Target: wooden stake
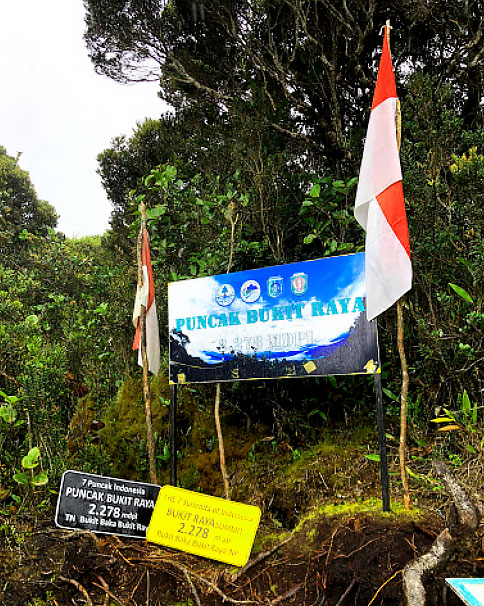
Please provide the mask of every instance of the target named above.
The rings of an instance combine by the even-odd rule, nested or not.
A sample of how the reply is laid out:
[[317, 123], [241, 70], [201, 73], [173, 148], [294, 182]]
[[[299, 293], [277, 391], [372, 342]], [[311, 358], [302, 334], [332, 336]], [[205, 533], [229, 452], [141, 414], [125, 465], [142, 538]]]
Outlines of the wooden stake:
[[[143, 391], [145, 407], [145, 412], [147, 435], [147, 443], [150, 473], [150, 480], [153, 484], [157, 484], [157, 478], [154, 439], [152, 420], [151, 396], [149, 382], [149, 366], [147, 357], [146, 342], [146, 307], [141, 304], [140, 329], [140, 344], [143, 369]], [[137, 242], [138, 281], [139, 288], [143, 288], [142, 252], [143, 236], [146, 225], [146, 206], [142, 201], [140, 207], [142, 220]]]
[[[219, 457], [221, 472], [224, 484], [224, 490], [225, 498], [230, 500], [230, 493], [229, 478], [226, 466], [224, 445], [219, 410], [220, 406], [221, 388], [220, 383], [217, 383], [215, 400], [214, 415], [218, 439], [219, 451]], [[228, 263], [226, 273], [229, 274], [232, 266], [235, 238], [235, 228], [238, 218], [237, 214], [234, 220], [233, 214], [234, 212], [234, 203], [231, 202], [228, 209], [228, 219], [231, 225], [231, 233], [230, 250]]]
[[408, 480], [406, 466], [406, 446], [407, 424], [407, 404], [409, 380], [408, 369], [404, 346], [403, 302], [401, 298], [397, 302], [397, 335], [398, 349], [400, 358], [402, 375], [401, 400], [400, 423], [400, 435], [399, 452], [400, 472], [404, 494], [404, 501], [405, 507], [408, 511], [411, 506], [411, 500], [409, 492]]
[[214, 415], [218, 439], [220, 463], [220, 466], [224, 484], [224, 493], [226, 499], [230, 500], [230, 491], [228, 475], [226, 467], [224, 446], [222, 430], [220, 420], [219, 409], [220, 405], [221, 385], [219, 381], [216, 385], [215, 408]]

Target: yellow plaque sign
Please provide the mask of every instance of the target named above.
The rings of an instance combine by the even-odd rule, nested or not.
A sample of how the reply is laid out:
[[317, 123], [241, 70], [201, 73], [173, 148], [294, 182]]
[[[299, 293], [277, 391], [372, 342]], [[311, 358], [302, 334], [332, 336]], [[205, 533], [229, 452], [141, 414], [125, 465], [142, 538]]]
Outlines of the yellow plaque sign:
[[160, 490], [146, 535], [147, 541], [237, 566], [243, 566], [248, 560], [260, 519], [261, 513], [258, 507], [227, 500], [167, 485]]

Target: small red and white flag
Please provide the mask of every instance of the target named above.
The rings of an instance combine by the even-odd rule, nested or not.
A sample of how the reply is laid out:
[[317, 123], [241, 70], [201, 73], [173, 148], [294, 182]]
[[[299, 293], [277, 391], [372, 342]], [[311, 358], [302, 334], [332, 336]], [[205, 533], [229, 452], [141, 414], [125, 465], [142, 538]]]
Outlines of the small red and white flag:
[[142, 260], [143, 284], [142, 289], [138, 284], [133, 313], [133, 324], [136, 329], [133, 345], [133, 350], [138, 349], [138, 365], [143, 366], [140, 343], [141, 331], [141, 306], [143, 305], [146, 309], [146, 350], [149, 370], [154, 374], [158, 373], [160, 366], [160, 350], [159, 331], [154, 288], [154, 281], [152, 271], [147, 231], [143, 229]]
[[373, 319], [391, 306], [406, 292], [411, 289], [412, 279], [409, 239], [403, 191], [396, 126], [397, 96], [388, 40], [388, 24], [385, 28], [382, 52], [362, 160], [355, 205], [355, 217], [366, 232], [365, 254], [366, 294], [366, 308], [368, 320]]

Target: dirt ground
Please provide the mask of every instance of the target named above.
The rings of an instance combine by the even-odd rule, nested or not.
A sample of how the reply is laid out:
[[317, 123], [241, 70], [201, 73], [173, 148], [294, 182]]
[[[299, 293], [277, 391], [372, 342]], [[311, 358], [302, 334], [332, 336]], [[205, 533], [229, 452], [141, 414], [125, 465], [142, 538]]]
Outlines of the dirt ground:
[[[436, 515], [419, 515], [412, 519], [401, 514], [382, 514], [366, 511], [332, 515], [316, 510], [292, 532], [268, 533], [262, 525], [248, 565], [240, 569], [153, 545], [143, 541], [53, 528], [47, 521], [21, 538], [3, 540], [0, 572], [2, 591], [1, 604], [7, 606], [80, 605], [101, 606], [218, 606], [224, 604], [299, 605], [304, 606], [403, 605], [402, 570], [415, 556], [426, 552], [444, 525], [443, 517]], [[482, 536], [476, 534], [464, 559], [450, 562], [446, 569], [426, 580], [428, 604], [452, 606], [461, 603], [444, 584], [445, 576], [484, 576]]]
[[[0, 606], [218, 606], [229, 604], [257, 604], [263, 606], [403, 606], [402, 574], [404, 567], [429, 549], [436, 537], [452, 520], [452, 502], [432, 473], [429, 460], [412, 459], [411, 491], [413, 500], [411, 512], [404, 511], [395, 448], [389, 450], [392, 513], [381, 512], [381, 490], [379, 465], [366, 456], [376, 448], [359, 429], [360, 440], [350, 439], [348, 430], [304, 450], [278, 444], [277, 451], [264, 435], [240, 451], [238, 459], [229, 451], [232, 500], [259, 506], [263, 514], [248, 564], [240, 569], [218, 562], [161, 547], [144, 541], [55, 528], [53, 510], [43, 512], [38, 519], [23, 518], [19, 511], [0, 522]], [[428, 606], [456, 606], [462, 603], [445, 584], [445, 577], [484, 577], [484, 528], [482, 524], [442, 570], [425, 579]], [[221, 496], [220, 470], [216, 450], [184, 456], [179, 468], [183, 487]], [[459, 468], [459, 477], [468, 488], [480, 486], [481, 463]], [[483, 499], [474, 491], [471, 495], [476, 504]], [[242, 443], [234, 438], [229, 442]]]

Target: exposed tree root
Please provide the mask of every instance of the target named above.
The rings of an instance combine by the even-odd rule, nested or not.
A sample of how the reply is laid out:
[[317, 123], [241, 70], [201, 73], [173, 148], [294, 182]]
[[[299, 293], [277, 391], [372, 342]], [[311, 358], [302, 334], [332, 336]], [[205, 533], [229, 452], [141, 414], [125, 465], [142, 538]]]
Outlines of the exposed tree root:
[[259, 554], [236, 572], [231, 575], [230, 580], [231, 582], [235, 582], [239, 579], [251, 568], [277, 551], [281, 547], [288, 543], [293, 537], [293, 535], [290, 535], [282, 541], [270, 549], [266, 551]]
[[443, 482], [449, 494], [453, 500], [457, 515], [457, 522], [449, 528], [445, 528], [437, 537], [429, 551], [405, 567], [403, 574], [403, 587], [407, 606], [426, 606], [426, 593], [423, 581], [424, 576], [442, 567], [456, 550], [477, 528], [479, 521], [479, 513], [466, 492], [460, 485], [448, 467], [442, 462], [434, 462], [433, 469]]
[[83, 594], [86, 600], [86, 602], [87, 606], [93, 606], [93, 604], [92, 600], [87, 591], [79, 582], [72, 578], [58, 577], [63, 581], [71, 584]]
[[352, 590], [356, 584], [356, 580], [354, 576], [352, 580], [341, 596], [336, 604], [336, 606], [341, 606], [346, 598]]
[[218, 587], [206, 578], [199, 575], [195, 573], [191, 570], [179, 563], [172, 560], [160, 560], [164, 563], [174, 567], [181, 571], [187, 579], [187, 575], [194, 578], [201, 583], [207, 585], [211, 590], [219, 595], [223, 600], [233, 604], [256, 604], [256, 602], [252, 600], [236, 600], [232, 598], [227, 595]]
[[288, 599], [293, 596], [302, 589], [304, 585], [302, 583], [293, 587], [283, 594], [271, 601], [270, 606], [276, 606], [284, 602], [284, 600]]
[[111, 598], [117, 602], [120, 603], [120, 601], [118, 597], [114, 595], [107, 584], [104, 580], [103, 578], [98, 575], [97, 576], [100, 581], [100, 584], [93, 581], [93, 585], [97, 587], [102, 589], [105, 593], [105, 597], [104, 604], [103, 606], [109, 606], [109, 598]]

